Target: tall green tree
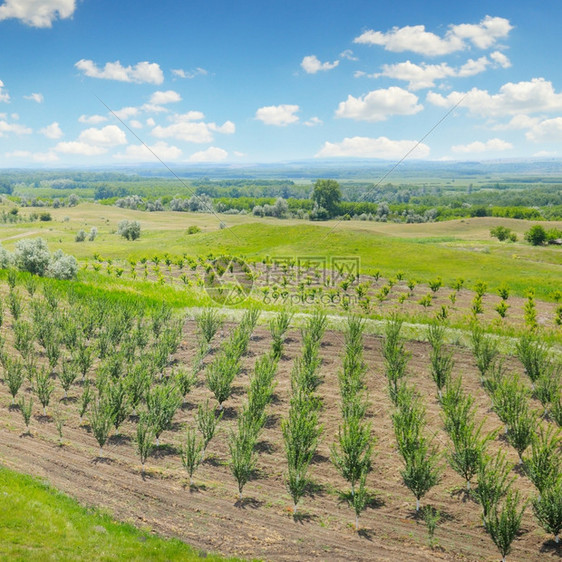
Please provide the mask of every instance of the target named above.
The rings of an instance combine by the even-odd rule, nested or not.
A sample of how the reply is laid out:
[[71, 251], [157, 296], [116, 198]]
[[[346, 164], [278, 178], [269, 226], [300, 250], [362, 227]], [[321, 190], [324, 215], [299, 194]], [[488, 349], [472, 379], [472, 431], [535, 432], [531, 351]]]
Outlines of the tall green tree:
[[337, 181], [330, 179], [320, 179], [316, 181], [312, 195], [313, 202], [319, 207], [325, 209], [330, 217], [336, 216], [338, 210], [338, 206], [341, 200], [341, 189], [339, 184]]

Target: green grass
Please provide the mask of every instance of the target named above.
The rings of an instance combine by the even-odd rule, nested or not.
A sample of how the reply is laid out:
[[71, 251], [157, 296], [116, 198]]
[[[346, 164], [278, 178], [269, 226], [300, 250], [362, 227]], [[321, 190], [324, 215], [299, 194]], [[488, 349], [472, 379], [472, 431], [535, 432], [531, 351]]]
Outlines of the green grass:
[[148, 560], [152, 561], [171, 560], [193, 561], [203, 559], [217, 561], [226, 559], [204, 553], [199, 554], [192, 548], [176, 539], [165, 540], [127, 524], [117, 523], [110, 516], [80, 506], [77, 502], [31, 477], [0, 467], [0, 559], [5, 560], [45, 561], [49, 560], [70, 561]]
[[[528, 287], [534, 287], [538, 298], [552, 301], [552, 294], [559, 289], [562, 275], [562, 249], [550, 247], [533, 247], [522, 241], [522, 235], [534, 223], [522, 220], [485, 218], [421, 224], [404, 224], [351, 221], [318, 223], [293, 220], [263, 219], [247, 216], [165, 212], [153, 213], [127, 210], [87, 203], [71, 208], [51, 210], [54, 220], [46, 223], [9, 225], [0, 227], [0, 239], [6, 248], [12, 249], [17, 240], [14, 236], [39, 235], [48, 240], [52, 250], [59, 247], [81, 259], [90, 259], [96, 251], [106, 258], [121, 259], [160, 256], [165, 252], [174, 255], [188, 254], [192, 256], [225, 253], [260, 260], [266, 256], [359, 256], [364, 274], [380, 270], [383, 277], [390, 277], [401, 271], [410, 279], [426, 282], [439, 274], [448, 285], [461, 276], [465, 281], [469, 289], [478, 281], [485, 281], [492, 293], [504, 282], [508, 283], [514, 295], [524, 296]], [[133, 242], [127, 241], [115, 234], [118, 221], [124, 218], [139, 220], [142, 227], [141, 239]], [[516, 243], [501, 243], [489, 236], [490, 226], [503, 224], [517, 231], [520, 241]], [[93, 242], [75, 243], [75, 234], [81, 227], [87, 231], [93, 226], [98, 227], [99, 237]], [[203, 229], [200, 234], [188, 235], [185, 231], [192, 224]], [[219, 220], [224, 220], [230, 228], [219, 230]], [[549, 223], [549, 227], [562, 228], [562, 223]]]

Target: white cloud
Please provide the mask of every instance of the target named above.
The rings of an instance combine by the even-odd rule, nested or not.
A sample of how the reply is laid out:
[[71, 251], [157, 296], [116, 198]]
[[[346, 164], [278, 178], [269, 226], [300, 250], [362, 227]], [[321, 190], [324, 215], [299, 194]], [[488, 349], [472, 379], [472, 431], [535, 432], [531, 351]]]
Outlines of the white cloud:
[[490, 53], [490, 58], [496, 63], [503, 68], [507, 68], [511, 67], [511, 63], [508, 57], [504, 54], [498, 51], [497, 51]]
[[468, 24], [452, 25], [450, 29], [453, 35], [460, 38], [469, 40], [472, 44], [481, 49], [487, 49], [494, 45], [498, 39], [506, 38], [513, 28], [508, 19], [497, 17], [486, 16], [479, 24]]
[[417, 103], [419, 98], [416, 95], [398, 87], [391, 87], [387, 89], [381, 89], [372, 91], [358, 98], [349, 95], [346, 101], [340, 102], [336, 111], [336, 117], [347, 118], [353, 119], [359, 121], [367, 121], [371, 122], [382, 121], [393, 115], [412, 115], [417, 113], [423, 109], [422, 105]]
[[[445, 63], [434, 65], [424, 63], [418, 65], [409, 61], [390, 65], [388, 64], [383, 65], [381, 73], [372, 76], [375, 77], [383, 76], [408, 81], [408, 89], [415, 90], [434, 86], [436, 80], [455, 75], [455, 70]], [[365, 74], [360, 74], [356, 73], [356, 78]]]
[[46, 152], [37, 152], [33, 153], [29, 151], [21, 150], [14, 150], [14, 151], [5, 153], [5, 157], [16, 158], [26, 158], [31, 160], [35, 162], [39, 162], [43, 163], [52, 162], [59, 160], [58, 156], [54, 152], [50, 151]]
[[541, 121], [533, 125], [531, 129], [525, 135], [528, 140], [535, 142], [558, 142], [562, 141], [562, 117], [556, 117], [558, 118], [549, 119]]
[[173, 138], [187, 142], [200, 143], [212, 142], [215, 139], [213, 133], [232, 134], [235, 132], [235, 125], [231, 121], [227, 121], [221, 126], [211, 122], [209, 123], [202, 121], [204, 118], [204, 113], [197, 111], [190, 111], [184, 114], [175, 114], [169, 118], [172, 124], [167, 126], [156, 126], [152, 131], [152, 135], [158, 138]]
[[524, 114], [522, 114], [513, 116], [509, 122], [495, 125], [492, 128], [495, 130], [515, 130], [528, 129], [532, 127], [540, 121], [538, 118], [534, 118]]
[[551, 151], [544, 150], [536, 152], [531, 156], [535, 157], [553, 157], [557, 156], [557, 152], [555, 151]]
[[85, 115], [81, 115], [78, 119], [79, 122], [87, 124], [99, 124], [99, 123], [107, 121], [108, 119], [107, 117], [99, 115], [93, 115], [89, 116]]
[[310, 74], [314, 74], [320, 71], [324, 71], [332, 69], [339, 65], [339, 61], [337, 60], [331, 63], [327, 62], [322, 63], [315, 55], [310, 55], [304, 57], [301, 63], [301, 66], [306, 73]]
[[132, 128], [139, 129], [143, 128], [143, 124], [138, 120], [131, 120], [129, 123], [129, 124]]
[[61, 153], [91, 156], [99, 155], [107, 153], [108, 149], [119, 145], [126, 144], [126, 135], [120, 128], [115, 125], [109, 125], [100, 129], [92, 128], [83, 130], [76, 141], [60, 142], [55, 146], [54, 150]]
[[116, 125], [108, 125], [100, 129], [94, 128], [86, 129], [80, 133], [78, 141], [97, 146], [102, 146], [111, 147], [126, 144], [127, 142], [125, 133]]
[[228, 156], [228, 152], [223, 149], [216, 147], [211, 146], [208, 149], [194, 153], [189, 158], [189, 162], [219, 162], [225, 160]]
[[469, 77], [484, 72], [490, 64], [489, 60], [485, 55], [476, 60], [470, 59], [463, 65], [457, 71], [456, 75], [460, 77]]
[[118, 110], [113, 111], [113, 113], [118, 119], [125, 120], [138, 114], [140, 110], [136, 107], [128, 106], [122, 108]]
[[323, 124], [323, 121], [317, 117], [315, 116], [304, 122], [304, 125], [311, 127], [318, 126]]
[[0, 137], [7, 135], [5, 134], [13, 133], [18, 135], [27, 134], [32, 134], [32, 129], [22, 125], [15, 123], [9, 123], [4, 120], [0, 120]]
[[155, 105], [161, 105], [165, 104], [178, 102], [182, 99], [179, 93], [172, 90], [168, 90], [166, 91], [158, 91], [152, 94], [149, 103]]
[[7, 103], [10, 101], [10, 97], [7, 91], [3, 90], [5, 86], [2, 80], [0, 80], [0, 102], [4, 102]]
[[236, 129], [234, 122], [227, 120], [223, 125], [219, 126], [214, 123], [209, 123], [208, 125], [210, 130], [224, 134], [234, 134]]
[[[421, 65], [416, 64], [409, 61], [393, 64], [384, 64], [381, 72], [367, 76], [375, 78], [383, 76], [400, 80], [408, 81], [408, 90], [415, 90], [432, 87], [435, 85], [435, 81], [449, 77], [467, 77], [475, 75], [484, 71], [491, 63], [487, 57], [483, 56], [476, 60], [470, 59], [459, 68], [454, 68], [445, 63], [433, 64], [421, 63]], [[364, 72], [359, 71], [355, 73], [355, 77], [365, 76]]]
[[58, 123], [59, 122], [54, 122], [49, 125], [39, 130], [39, 132], [45, 136], [50, 139], [58, 139], [62, 137], [63, 133]]
[[114, 155], [115, 159], [123, 160], [142, 161], [153, 161], [157, 160], [156, 156], [162, 160], [178, 160], [182, 155], [182, 151], [177, 147], [170, 145], [163, 141], [159, 141], [152, 145], [150, 145], [148, 149], [145, 145], [131, 145], [127, 146], [124, 153], [119, 153]]
[[32, 93], [32, 94], [25, 96], [24, 95], [24, 99], [34, 101], [38, 103], [42, 103], [44, 101], [44, 97], [43, 94], [39, 93]]
[[94, 146], [84, 142], [76, 141], [71, 141], [67, 142], [60, 142], [55, 146], [54, 150], [61, 153], [91, 156], [99, 155], [103, 154], [107, 152], [107, 148], [98, 146]]
[[374, 158], [396, 160], [402, 158], [411, 150], [415, 147], [411, 156], [417, 158], [424, 158], [428, 156], [430, 151], [429, 147], [421, 142], [416, 148], [417, 141], [407, 140], [392, 140], [385, 137], [374, 138], [364, 137], [353, 137], [351, 138], [345, 138], [341, 143], [334, 143], [326, 142], [322, 148], [315, 156], [320, 158], [325, 157], [349, 157]]
[[451, 148], [452, 152], [466, 154], [473, 153], [492, 152], [508, 150], [514, 147], [512, 144], [503, 140], [498, 138], [494, 138], [484, 142], [480, 141], [476, 141], [465, 145], [456, 145]]
[[164, 81], [164, 75], [158, 63], [150, 63], [146, 61], [140, 62], [133, 66], [130, 65], [125, 67], [118, 61], [106, 63], [103, 69], [98, 67], [92, 60], [82, 59], [75, 64], [75, 67], [82, 71], [88, 77], [113, 80], [125, 82], [160, 84]]
[[184, 78], [192, 79], [198, 76], [202, 76], [210, 74], [205, 68], [198, 67], [191, 71], [186, 71], [182, 69], [172, 69], [171, 71], [174, 76], [180, 78]]
[[295, 115], [300, 109], [298, 105], [283, 104], [276, 106], [265, 106], [260, 108], [256, 111], [255, 118], [268, 125], [285, 126], [299, 121], [299, 117]]
[[347, 49], [340, 53], [340, 57], [341, 59], [345, 59], [353, 61], [357, 61], [359, 57], [354, 56], [353, 50]]
[[535, 78], [529, 81], [514, 83], [506, 83], [500, 88], [499, 93], [491, 95], [488, 91], [475, 88], [466, 93], [455, 91], [446, 96], [430, 91], [427, 96], [427, 101], [437, 106], [444, 107], [452, 107], [464, 97], [461, 106], [466, 108], [475, 115], [490, 116], [495, 116], [562, 111], [562, 94], [555, 92], [551, 82], [541, 78]]
[[76, 6], [75, 0], [6, 0], [0, 7], [0, 21], [13, 18], [21, 20], [24, 23], [33, 27], [44, 28], [48, 28], [52, 26], [52, 22], [58, 18], [63, 19], [70, 18], [74, 13]]
[[148, 118], [146, 121], [147, 126], [152, 127], [156, 126], [155, 125], [155, 120], [152, 118]]
[[479, 48], [483, 49], [491, 47], [499, 39], [505, 38], [513, 28], [507, 19], [503, 18], [486, 16], [479, 24], [470, 24], [450, 25], [443, 38], [431, 32], [426, 31], [424, 25], [406, 26], [401, 28], [395, 27], [385, 33], [378, 31], [370, 30], [366, 31], [354, 39], [354, 43], [384, 46], [385, 50], [393, 52], [409, 51], [428, 56], [445, 55], [467, 48], [467, 41]]

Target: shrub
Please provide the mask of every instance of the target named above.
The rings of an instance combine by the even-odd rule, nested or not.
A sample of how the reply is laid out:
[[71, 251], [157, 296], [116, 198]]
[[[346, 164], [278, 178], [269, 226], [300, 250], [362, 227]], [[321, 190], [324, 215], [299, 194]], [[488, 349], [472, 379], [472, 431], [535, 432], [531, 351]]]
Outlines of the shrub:
[[192, 225], [187, 228], [186, 233], [189, 235], [196, 234], [201, 232], [201, 228], [200, 227], [195, 225]]
[[82, 229], [80, 230], [79, 230], [75, 237], [75, 241], [78, 242], [83, 242], [86, 238], [86, 232]]
[[485, 527], [489, 515], [499, 502], [507, 493], [516, 477], [510, 478], [510, 474], [514, 466], [506, 460], [506, 455], [503, 451], [493, 457], [487, 456], [481, 458], [477, 477], [478, 485], [474, 493], [482, 507], [483, 513], [482, 515]]
[[128, 240], [135, 240], [139, 238], [141, 234], [141, 227], [139, 221], [129, 221], [125, 219], [118, 223], [118, 228], [117, 233]]
[[47, 275], [56, 279], [67, 280], [75, 278], [78, 270], [78, 263], [75, 257], [71, 255], [65, 254], [59, 249], [52, 254], [47, 271]]
[[203, 440], [197, 439], [196, 433], [194, 428], [188, 428], [186, 435], [185, 442], [181, 450], [181, 457], [182, 463], [189, 475], [190, 479], [190, 486], [193, 486], [193, 475], [198, 466], [200, 465], [203, 460], [204, 450], [205, 444]]
[[557, 484], [543, 493], [540, 497], [533, 499], [533, 510], [538, 521], [541, 526], [545, 531], [554, 535], [557, 545], [560, 540], [559, 536], [562, 529], [562, 478], [559, 478]]
[[511, 551], [511, 546], [513, 541], [519, 532], [522, 518], [526, 505], [520, 506], [520, 497], [519, 492], [515, 492], [509, 491], [504, 505], [500, 512], [498, 505], [494, 508], [487, 521], [485, 529], [490, 535], [493, 541], [502, 555], [504, 562], [506, 557]]
[[94, 241], [98, 233], [98, 231], [96, 227], [92, 227], [88, 235], [88, 241]]
[[50, 262], [51, 256], [46, 241], [40, 238], [29, 240], [22, 240], [17, 242], [14, 254], [14, 260], [17, 266], [20, 270], [41, 276], [45, 275]]
[[541, 245], [545, 243], [547, 239], [547, 234], [545, 229], [540, 225], [533, 225], [530, 230], [525, 233], [524, 237], [526, 241], [535, 246]]
[[490, 230], [490, 235], [496, 238], [500, 241], [504, 241], [509, 239], [512, 234], [515, 234], [508, 228], [500, 225], [495, 227]]

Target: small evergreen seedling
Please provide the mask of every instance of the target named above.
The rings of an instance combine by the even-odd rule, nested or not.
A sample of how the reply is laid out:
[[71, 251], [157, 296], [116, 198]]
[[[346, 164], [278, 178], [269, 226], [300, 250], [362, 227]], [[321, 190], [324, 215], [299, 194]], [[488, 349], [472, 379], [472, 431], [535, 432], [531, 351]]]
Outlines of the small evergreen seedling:
[[139, 417], [136, 432], [136, 441], [135, 439], [136, 449], [141, 462], [141, 474], [144, 475], [144, 469], [146, 461], [152, 450], [155, 434], [153, 427], [150, 424], [147, 415], [143, 412]]
[[547, 532], [553, 534], [557, 545], [560, 541], [560, 533], [562, 530], [562, 477], [560, 477], [556, 485], [545, 491], [540, 497], [533, 499], [533, 507], [534, 513], [541, 527]]
[[49, 404], [51, 395], [54, 389], [54, 386], [50, 380], [49, 372], [48, 374], [43, 368], [41, 371], [37, 371], [35, 378], [34, 390], [43, 408], [43, 415], [47, 415], [46, 409]]
[[428, 532], [428, 539], [429, 545], [432, 549], [436, 546], [437, 542], [435, 538], [435, 532], [438, 525], [441, 520], [441, 513], [437, 509], [432, 506], [427, 505], [423, 508], [422, 512], [422, 516], [426, 524]]
[[515, 479], [509, 477], [513, 466], [506, 459], [506, 454], [501, 452], [493, 457], [486, 456], [481, 460], [478, 473], [478, 485], [474, 493], [482, 507], [483, 513], [482, 515], [485, 527], [489, 515], [499, 502], [507, 493]]
[[98, 402], [93, 402], [90, 410], [89, 419], [91, 429], [94, 436], [99, 445], [99, 457], [103, 457], [103, 447], [108, 439], [112, 424], [112, 420], [110, 410], [107, 404], [101, 400], [96, 401]]
[[203, 459], [208, 445], [214, 436], [216, 431], [217, 426], [222, 417], [223, 411], [217, 416], [214, 409], [210, 405], [207, 399], [204, 404], [199, 404], [196, 416], [196, 421], [197, 427], [201, 434], [203, 439], [202, 458]]
[[182, 463], [189, 475], [190, 479], [190, 486], [193, 486], [193, 475], [203, 460], [204, 448], [204, 441], [197, 438], [196, 430], [192, 427], [187, 429], [184, 445], [183, 444], [181, 451], [181, 457]]
[[489, 517], [486, 524], [486, 530], [502, 555], [502, 562], [505, 562], [507, 556], [511, 551], [513, 542], [520, 530], [522, 517], [525, 510], [526, 504], [520, 505], [520, 499], [519, 492], [515, 492], [509, 491], [504, 504], [500, 510], [499, 505], [496, 505]]
[[33, 400], [32, 396], [27, 403], [24, 396], [22, 396], [20, 399], [19, 404], [26, 427], [26, 431], [29, 435], [29, 426], [32, 414]]

